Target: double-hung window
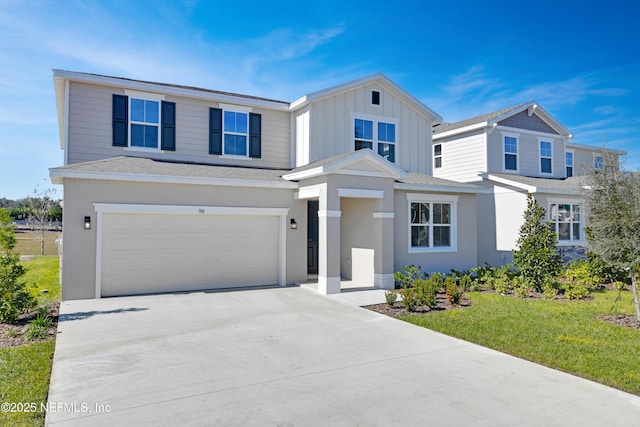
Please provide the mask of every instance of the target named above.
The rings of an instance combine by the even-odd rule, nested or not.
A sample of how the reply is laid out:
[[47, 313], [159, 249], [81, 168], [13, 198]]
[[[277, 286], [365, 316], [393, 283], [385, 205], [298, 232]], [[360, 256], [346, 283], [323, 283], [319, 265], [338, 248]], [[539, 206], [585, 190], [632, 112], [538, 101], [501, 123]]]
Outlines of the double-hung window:
[[421, 194], [408, 194], [409, 212], [409, 252], [450, 251], [455, 251], [457, 247], [456, 216], [457, 202], [457, 196], [441, 196]]
[[397, 124], [389, 121], [360, 118], [354, 118], [354, 150], [359, 150], [364, 148], [368, 148], [377, 152], [378, 154], [391, 162], [395, 162], [396, 146], [397, 141], [396, 132]]
[[231, 111], [225, 110], [223, 114], [223, 128], [224, 134], [223, 155], [231, 155], [246, 156], [247, 154], [248, 138], [248, 113]]
[[577, 242], [584, 241], [583, 237], [581, 208], [581, 204], [573, 202], [552, 202], [549, 206], [549, 216], [555, 232], [557, 233], [559, 243]]
[[504, 135], [503, 145], [504, 161], [504, 171], [518, 171], [518, 137], [514, 135]]
[[571, 151], [566, 151], [565, 154], [565, 158], [566, 176], [567, 178], [573, 176], [574, 159], [574, 153]]
[[129, 90], [125, 90], [124, 95], [114, 94], [112, 98], [112, 146], [138, 150], [163, 150], [176, 151], [176, 104], [172, 102], [167, 102], [164, 95]]
[[442, 166], [442, 146], [441, 144], [437, 144], [433, 146], [434, 153], [434, 168], [441, 168]]
[[601, 155], [594, 155], [594, 169], [597, 171], [602, 171], [604, 168], [604, 157]]
[[540, 173], [551, 174], [552, 172], [552, 143], [548, 141], [541, 140], [539, 141], [540, 151]]

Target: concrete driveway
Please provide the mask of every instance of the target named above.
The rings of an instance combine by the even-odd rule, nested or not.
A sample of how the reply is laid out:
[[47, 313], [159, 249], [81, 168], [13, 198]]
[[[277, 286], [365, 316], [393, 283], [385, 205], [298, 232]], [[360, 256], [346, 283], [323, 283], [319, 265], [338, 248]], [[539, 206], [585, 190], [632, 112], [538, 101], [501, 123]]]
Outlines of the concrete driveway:
[[61, 313], [49, 398], [48, 425], [83, 426], [153, 425], [322, 426], [412, 426], [597, 426], [638, 425], [640, 421], [640, 398], [594, 383], [380, 315], [354, 306], [364, 298], [382, 298], [380, 290], [325, 297], [303, 288], [282, 288], [232, 292], [178, 294], [62, 302]]

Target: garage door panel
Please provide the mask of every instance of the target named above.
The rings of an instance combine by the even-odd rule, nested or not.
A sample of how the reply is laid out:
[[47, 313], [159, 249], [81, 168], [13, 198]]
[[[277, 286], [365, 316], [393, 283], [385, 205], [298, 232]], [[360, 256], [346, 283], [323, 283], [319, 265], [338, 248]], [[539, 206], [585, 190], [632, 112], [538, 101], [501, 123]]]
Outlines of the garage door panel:
[[279, 263], [278, 216], [174, 215], [104, 214], [102, 222], [102, 263], [101, 286], [103, 296], [221, 288], [273, 284], [278, 284]]

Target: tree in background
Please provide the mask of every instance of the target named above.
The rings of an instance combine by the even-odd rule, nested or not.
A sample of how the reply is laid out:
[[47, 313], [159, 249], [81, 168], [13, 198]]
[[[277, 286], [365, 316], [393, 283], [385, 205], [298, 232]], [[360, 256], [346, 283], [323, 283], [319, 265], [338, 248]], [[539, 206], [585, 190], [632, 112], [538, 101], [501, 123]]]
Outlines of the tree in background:
[[527, 194], [527, 209], [524, 214], [525, 221], [521, 227], [516, 249], [513, 254], [514, 263], [518, 268], [527, 284], [541, 292], [546, 284], [559, 273], [561, 264], [560, 257], [556, 250], [557, 240], [557, 235], [552, 228], [550, 223], [545, 218], [546, 210], [538, 204], [531, 194]]
[[52, 220], [50, 215], [54, 202], [52, 196], [55, 192], [55, 190], [51, 188], [41, 191], [37, 185], [32, 195], [26, 199], [28, 208], [29, 210], [27, 222], [32, 229], [40, 234], [41, 242], [41, 255], [45, 255], [45, 242], [46, 232], [52, 228]]
[[9, 323], [14, 322], [21, 313], [35, 304], [35, 300], [26, 289], [26, 284], [20, 280], [25, 272], [24, 268], [19, 262], [19, 255], [13, 252], [16, 243], [15, 232], [15, 228], [6, 209], [0, 207], [0, 321]]
[[607, 152], [603, 153], [604, 167], [598, 170], [592, 170], [587, 176], [586, 184], [583, 190], [583, 195], [588, 212], [589, 224], [586, 231], [590, 251], [594, 252], [610, 265], [626, 270], [631, 281], [636, 313], [636, 325], [640, 329], [640, 305], [638, 296], [637, 277], [640, 267], [640, 174], [626, 171], [619, 166], [617, 157]]

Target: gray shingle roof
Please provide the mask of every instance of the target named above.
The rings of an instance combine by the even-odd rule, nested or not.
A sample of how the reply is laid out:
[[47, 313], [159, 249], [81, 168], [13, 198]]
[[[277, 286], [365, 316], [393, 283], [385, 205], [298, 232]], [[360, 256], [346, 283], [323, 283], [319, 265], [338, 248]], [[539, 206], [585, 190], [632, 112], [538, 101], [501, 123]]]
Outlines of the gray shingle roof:
[[549, 190], [557, 190], [578, 193], [585, 184], [587, 179], [585, 176], [576, 176], [568, 178], [560, 179], [544, 178], [523, 176], [511, 174], [493, 173], [488, 174], [503, 179], [530, 186], [535, 187], [540, 191]]
[[517, 105], [506, 108], [471, 118], [456, 122], [450, 123], [444, 122], [434, 128], [434, 134], [437, 134], [471, 125], [485, 122], [509, 112], [509, 111], [514, 110], [521, 107], [527, 103], [522, 103]]
[[147, 175], [173, 177], [198, 178], [269, 181], [287, 183], [281, 176], [289, 171], [286, 170], [214, 165], [165, 161], [139, 157], [118, 156], [112, 158], [69, 165], [52, 169], [52, 171], [78, 171], [146, 176]]
[[406, 184], [421, 185], [431, 186], [446, 187], [451, 187], [454, 191], [456, 187], [458, 188], [477, 189], [479, 190], [483, 188], [477, 185], [472, 184], [468, 183], [462, 183], [454, 181], [448, 180], [413, 172], [409, 172], [407, 178], [397, 181]]

